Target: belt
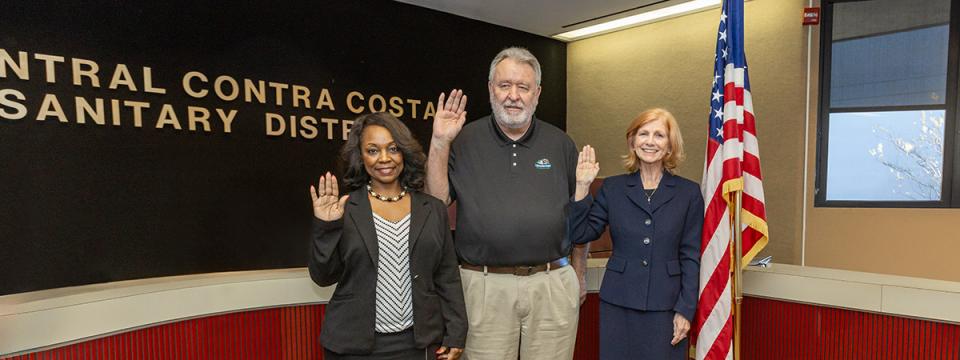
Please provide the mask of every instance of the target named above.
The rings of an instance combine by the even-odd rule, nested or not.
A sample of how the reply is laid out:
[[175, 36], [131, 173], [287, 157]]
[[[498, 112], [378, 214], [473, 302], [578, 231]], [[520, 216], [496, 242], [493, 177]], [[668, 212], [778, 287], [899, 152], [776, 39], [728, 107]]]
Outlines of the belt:
[[570, 264], [567, 258], [561, 258], [547, 263], [543, 263], [536, 265], [508, 266], [488, 266], [467, 264], [465, 263], [460, 265], [462, 269], [485, 272], [483, 273], [510, 274], [520, 276], [529, 276], [541, 272], [564, 267]]

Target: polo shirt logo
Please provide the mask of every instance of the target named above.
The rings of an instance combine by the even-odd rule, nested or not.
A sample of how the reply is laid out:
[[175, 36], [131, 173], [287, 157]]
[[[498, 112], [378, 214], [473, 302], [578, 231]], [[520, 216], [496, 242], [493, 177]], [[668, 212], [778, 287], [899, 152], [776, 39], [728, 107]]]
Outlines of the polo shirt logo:
[[545, 170], [549, 169], [553, 166], [552, 165], [548, 159], [544, 158], [539, 160], [535, 162], [535, 168], [541, 170]]

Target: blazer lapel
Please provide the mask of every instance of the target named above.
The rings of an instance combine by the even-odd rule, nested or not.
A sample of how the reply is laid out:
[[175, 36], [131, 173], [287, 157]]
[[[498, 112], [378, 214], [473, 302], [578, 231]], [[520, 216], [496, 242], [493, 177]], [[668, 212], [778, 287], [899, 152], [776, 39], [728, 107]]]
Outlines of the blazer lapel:
[[419, 192], [411, 192], [411, 219], [409, 231], [409, 244], [410, 254], [413, 254], [413, 249], [425, 224], [426, 220], [430, 214], [431, 210], [428, 205], [427, 199], [423, 196], [429, 196]]
[[353, 205], [352, 209], [348, 212], [369, 253], [374, 265], [378, 264], [378, 241], [372, 215], [372, 209], [365, 189], [362, 187], [351, 193], [348, 202]]
[[626, 183], [627, 187], [626, 189], [627, 197], [637, 206], [652, 216], [652, 210], [644, 192], [642, 183], [639, 171], [630, 175], [627, 179]]
[[651, 199], [650, 209], [651, 213], [655, 212], [660, 207], [671, 200], [674, 196], [676, 192], [676, 180], [675, 176], [666, 171], [664, 171], [663, 175], [656, 191]]

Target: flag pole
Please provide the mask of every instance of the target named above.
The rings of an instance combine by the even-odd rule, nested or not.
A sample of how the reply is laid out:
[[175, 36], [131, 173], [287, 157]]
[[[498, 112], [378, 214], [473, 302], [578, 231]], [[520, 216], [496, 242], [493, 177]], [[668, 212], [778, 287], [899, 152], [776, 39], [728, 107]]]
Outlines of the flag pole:
[[741, 222], [742, 204], [742, 190], [737, 190], [735, 194], [733, 233], [734, 240], [732, 245], [734, 258], [733, 274], [734, 320], [734, 329], [733, 340], [734, 360], [740, 360], [741, 341], [741, 327], [742, 319], [741, 315], [742, 293], [742, 230]]

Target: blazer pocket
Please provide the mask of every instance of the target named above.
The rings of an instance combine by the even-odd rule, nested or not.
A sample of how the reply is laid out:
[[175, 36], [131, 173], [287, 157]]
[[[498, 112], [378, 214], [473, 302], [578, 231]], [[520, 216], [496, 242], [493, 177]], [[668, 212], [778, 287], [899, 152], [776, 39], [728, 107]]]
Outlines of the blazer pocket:
[[425, 302], [424, 307], [432, 312], [440, 310], [441, 306], [441, 299], [438, 295], [430, 292], [424, 294], [424, 300]]
[[622, 273], [624, 272], [627, 264], [626, 260], [616, 257], [609, 257], [607, 263], [606, 268], [613, 271], [617, 272]]
[[681, 269], [680, 264], [678, 260], [673, 260], [666, 263], [668, 275], [673, 276], [677, 276], [681, 274]]
[[355, 294], [351, 293], [343, 293], [337, 292], [335, 291], [330, 300], [331, 301], [338, 301], [349, 300], [353, 298]]
[[422, 304], [417, 304], [417, 299], [414, 299], [414, 309], [415, 313], [419, 310], [425, 317], [425, 328], [432, 329], [437, 329], [442, 328], [443, 317], [442, 308], [442, 300], [438, 295], [430, 293], [425, 293], [421, 298], [423, 302]]

